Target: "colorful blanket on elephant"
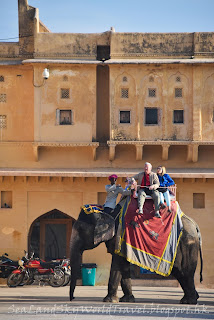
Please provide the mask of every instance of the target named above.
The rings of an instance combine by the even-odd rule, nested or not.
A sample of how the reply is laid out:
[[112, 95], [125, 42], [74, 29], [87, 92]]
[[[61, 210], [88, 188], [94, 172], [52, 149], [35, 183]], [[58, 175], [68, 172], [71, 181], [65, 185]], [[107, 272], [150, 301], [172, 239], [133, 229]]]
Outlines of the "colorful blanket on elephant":
[[103, 213], [103, 206], [95, 204], [85, 204], [87, 205], [83, 205], [81, 208], [86, 214], [99, 213]]
[[169, 276], [173, 267], [174, 261], [176, 256], [177, 248], [182, 232], [183, 225], [182, 224], [181, 217], [183, 214], [177, 201], [171, 201], [171, 207], [172, 213], [168, 213], [168, 209], [160, 210], [161, 218], [154, 217], [154, 211], [153, 200], [146, 200], [143, 209], [143, 215], [136, 214], [136, 210], [138, 206], [137, 201], [138, 200], [128, 196], [126, 202], [121, 210], [119, 227], [118, 228], [116, 246], [115, 252], [120, 255], [125, 257], [131, 263], [139, 266], [163, 276]]

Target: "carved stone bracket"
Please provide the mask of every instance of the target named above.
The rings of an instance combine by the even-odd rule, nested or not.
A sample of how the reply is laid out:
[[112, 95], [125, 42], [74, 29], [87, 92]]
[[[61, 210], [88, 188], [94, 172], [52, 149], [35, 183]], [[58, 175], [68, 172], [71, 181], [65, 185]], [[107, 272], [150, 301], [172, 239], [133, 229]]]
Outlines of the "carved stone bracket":
[[143, 146], [141, 143], [140, 145], [138, 144], [134, 147], [136, 147], [136, 160], [142, 160], [143, 154]]
[[197, 144], [189, 144], [188, 147], [187, 157], [187, 161], [192, 162], [197, 162], [198, 160], [198, 149], [199, 145]]
[[162, 160], [168, 160], [168, 155], [170, 144], [166, 144], [162, 145]]
[[115, 159], [115, 151], [116, 145], [114, 144], [109, 144], [109, 160], [112, 161]]

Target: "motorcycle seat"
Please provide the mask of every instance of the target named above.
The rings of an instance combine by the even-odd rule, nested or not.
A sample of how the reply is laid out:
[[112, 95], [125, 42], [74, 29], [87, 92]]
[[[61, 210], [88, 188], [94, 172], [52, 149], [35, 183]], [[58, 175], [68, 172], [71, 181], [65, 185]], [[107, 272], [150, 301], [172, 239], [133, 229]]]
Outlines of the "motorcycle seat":
[[51, 261], [48, 262], [44, 261], [40, 261], [40, 265], [45, 268], [55, 268], [55, 267], [60, 265], [62, 263], [59, 261], [55, 261], [57, 262]]

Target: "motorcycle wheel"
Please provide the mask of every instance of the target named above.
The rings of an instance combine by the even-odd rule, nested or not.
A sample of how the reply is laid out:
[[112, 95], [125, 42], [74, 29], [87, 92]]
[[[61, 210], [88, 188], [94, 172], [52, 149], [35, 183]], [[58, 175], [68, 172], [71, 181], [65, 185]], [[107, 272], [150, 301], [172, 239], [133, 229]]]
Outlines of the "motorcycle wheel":
[[7, 283], [8, 287], [15, 287], [17, 286], [23, 281], [24, 275], [23, 273], [11, 273], [7, 279]]
[[65, 281], [65, 275], [63, 271], [59, 269], [58, 269], [54, 271], [54, 273], [50, 275], [49, 284], [53, 287], [59, 287], [63, 285]]
[[71, 276], [69, 275], [65, 275], [65, 281], [62, 286], [67, 286], [69, 284]]
[[31, 276], [30, 278], [28, 273], [25, 273], [24, 278], [23, 276], [23, 280], [19, 285], [19, 286], [30, 285], [34, 282], [34, 280]]

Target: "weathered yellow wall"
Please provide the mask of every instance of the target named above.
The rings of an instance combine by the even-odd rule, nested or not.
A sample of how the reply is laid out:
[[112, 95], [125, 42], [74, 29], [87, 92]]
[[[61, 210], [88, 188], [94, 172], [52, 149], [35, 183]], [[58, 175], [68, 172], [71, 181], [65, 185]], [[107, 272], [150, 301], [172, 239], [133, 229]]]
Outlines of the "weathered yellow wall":
[[[49, 67], [50, 73], [50, 78], [45, 81], [44, 85], [38, 88], [35, 88], [35, 107], [34, 111], [35, 117], [35, 141], [45, 141], [78, 142], [90, 142], [96, 140], [96, 65], [94, 66], [53, 66]], [[57, 125], [56, 120], [56, 110], [58, 109], [64, 110], [71, 109], [72, 111], [72, 125]], [[44, 67], [38, 66], [40, 67], [35, 66], [34, 73], [34, 77], [36, 85], [40, 85], [43, 84], [42, 74]], [[68, 89], [70, 90], [70, 99], [61, 99], [61, 88]], [[67, 76], [67, 81], [64, 81], [64, 76]]]
[[0, 102], [0, 115], [7, 115], [7, 129], [0, 129], [0, 141], [34, 141], [34, 92], [32, 84], [33, 78], [33, 71], [31, 67], [21, 66], [0, 66], [0, 75], [4, 76], [4, 82], [0, 82], [0, 94], [6, 94], [6, 102]]

